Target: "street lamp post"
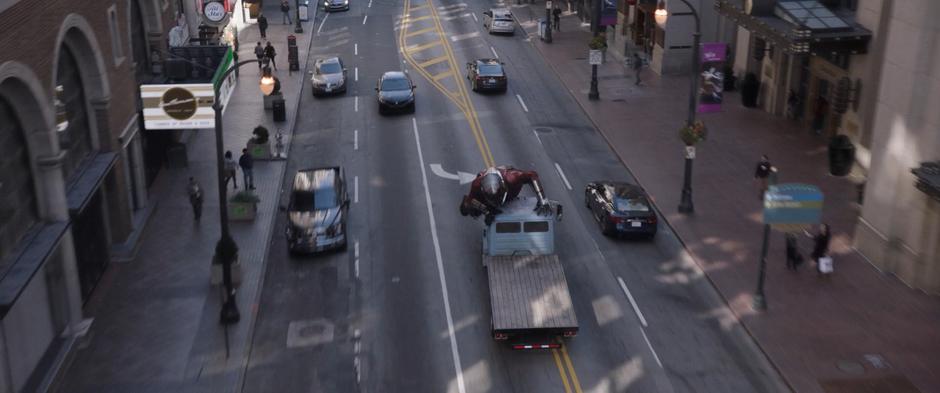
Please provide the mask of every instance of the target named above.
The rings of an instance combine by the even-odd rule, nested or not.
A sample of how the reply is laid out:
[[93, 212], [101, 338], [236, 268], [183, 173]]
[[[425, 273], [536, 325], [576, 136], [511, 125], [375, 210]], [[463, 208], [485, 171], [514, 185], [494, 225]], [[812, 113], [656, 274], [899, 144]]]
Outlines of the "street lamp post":
[[[763, 240], [760, 257], [759, 264], [758, 282], [756, 292], [753, 301], [753, 309], [760, 311], [765, 311], [767, 306], [764, 288], [766, 272], [766, 259], [769, 245], [770, 225], [765, 222], [763, 230]], [[774, 186], [777, 182], [777, 169], [771, 165], [771, 172], [769, 178], [769, 184]], [[765, 199], [766, 197], [766, 192], [770, 192], [765, 190]]]
[[299, 33], [297, 34], [303, 33], [303, 29], [300, 18], [300, 1], [302, 0], [295, 0], [296, 16], [295, 33]]
[[[593, 37], [598, 37], [600, 30], [600, 24], [601, 2], [604, 0], [593, 0], [592, 25], [592, 29]], [[589, 98], [591, 100], [599, 100], [599, 95], [597, 73], [597, 65], [592, 63], [592, 72], [590, 85]]]
[[[233, 72], [242, 66], [248, 64], [256, 64], [258, 60], [246, 60], [237, 63], [223, 73], [219, 79], [220, 83], [214, 85], [214, 101], [212, 106], [215, 116], [215, 127], [216, 153], [220, 216], [221, 237], [217, 244], [215, 258], [220, 260], [223, 270], [223, 284], [225, 292], [225, 298], [220, 314], [220, 323], [227, 325], [237, 323], [240, 317], [236, 302], [231, 273], [231, 266], [237, 256], [237, 246], [230, 234], [227, 207], [227, 188], [225, 182], [224, 165], [223, 124], [222, 113], [223, 107], [220, 100], [220, 87], [223, 81]], [[273, 82], [268, 74], [261, 81], [261, 89], [266, 94], [270, 94], [269, 85], [273, 88]]]
[[[692, 61], [690, 67], [690, 92], [688, 106], [687, 122], [686, 127], [692, 127], [695, 122], [698, 84], [699, 60], [699, 50], [701, 33], [700, 26], [700, 20], [696, 10], [687, 0], [680, 0], [690, 9], [695, 21], [695, 30], [693, 34], [692, 57]], [[692, 186], [691, 182], [692, 170], [692, 161], [694, 157], [694, 146], [687, 153], [685, 159], [685, 166], [681, 199], [678, 209], [679, 213], [689, 214], [694, 213], [694, 205], [692, 199]], [[664, 0], [660, 0], [654, 15], [657, 24], [664, 28], [668, 15], [666, 9]]]
[[552, 17], [551, 13], [552, 9], [552, 0], [546, 0], [545, 6], [546, 12], [546, 25], [545, 23], [546, 29], [544, 39], [546, 43], [552, 43]]

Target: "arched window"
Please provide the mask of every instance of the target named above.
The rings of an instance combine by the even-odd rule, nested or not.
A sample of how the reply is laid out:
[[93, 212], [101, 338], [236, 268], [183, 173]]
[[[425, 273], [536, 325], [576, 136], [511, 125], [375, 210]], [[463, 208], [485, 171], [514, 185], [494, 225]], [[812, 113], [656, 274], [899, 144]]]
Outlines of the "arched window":
[[87, 103], [79, 66], [74, 54], [66, 44], [60, 48], [59, 60], [57, 66], [56, 97], [64, 106], [66, 112], [67, 124], [59, 133], [59, 139], [60, 147], [67, 153], [63, 162], [63, 172], [67, 181], [71, 179], [83, 162], [92, 152], [92, 146]]
[[36, 197], [31, 174], [30, 160], [23, 129], [20, 121], [11, 105], [0, 96], [0, 260], [7, 256], [11, 250], [18, 242], [38, 220]]

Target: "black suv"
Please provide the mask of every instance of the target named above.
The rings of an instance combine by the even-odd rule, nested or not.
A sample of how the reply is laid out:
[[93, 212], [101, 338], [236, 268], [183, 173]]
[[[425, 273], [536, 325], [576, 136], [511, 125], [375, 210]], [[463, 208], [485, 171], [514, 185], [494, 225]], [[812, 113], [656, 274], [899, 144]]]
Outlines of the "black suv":
[[349, 202], [343, 170], [339, 167], [301, 169], [295, 174], [287, 210], [288, 220], [286, 230], [288, 249], [291, 254], [302, 252], [312, 253], [333, 249], [345, 249], [347, 245], [346, 226]]

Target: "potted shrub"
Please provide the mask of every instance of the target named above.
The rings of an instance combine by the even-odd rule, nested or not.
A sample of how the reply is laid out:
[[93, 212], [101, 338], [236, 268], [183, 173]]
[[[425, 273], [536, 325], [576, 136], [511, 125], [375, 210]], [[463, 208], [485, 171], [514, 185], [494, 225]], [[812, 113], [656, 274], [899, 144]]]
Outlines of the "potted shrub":
[[740, 86], [741, 90], [742, 104], [746, 107], [752, 108], [757, 106], [757, 100], [760, 87], [760, 82], [754, 73], [749, 72], [746, 75]]
[[679, 138], [688, 146], [692, 146], [706, 139], [707, 133], [707, 128], [702, 121], [697, 121], [690, 126], [684, 126], [679, 129]]
[[243, 190], [232, 196], [229, 201], [228, 208], [229, 220], [234, 221], [251, 221], [255, 219], [257, 212], [257, 203], [260, 201], [259, 197], [248, 190]]
[[227, 260], [231, 260], [231, 277], [233, 285], [238, 285], [241, 281], [241, 266], [238, 257], [238, 248], [234, 241], [230, 238], [225, 238], [217, 243], [212, 260], [210, 275], [210, 285], [220, 285], [223, 281], [223, 268], [222, 261]]
[[268, 129], [263, 126], [259, 125], [252, 131], [253, 137], [248, 141], [247, 148], [250, 154], [256, 159], [271, 159], [271, 153]]

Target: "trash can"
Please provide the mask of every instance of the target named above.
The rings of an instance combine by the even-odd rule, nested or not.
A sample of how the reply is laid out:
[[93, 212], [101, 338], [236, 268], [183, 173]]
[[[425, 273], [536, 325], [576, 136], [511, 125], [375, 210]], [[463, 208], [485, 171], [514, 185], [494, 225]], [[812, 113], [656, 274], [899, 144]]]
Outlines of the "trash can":
[[272, 103], [273, 115], [273, 120], [276, 122], [284, 122], [286, 119], [286, 107], [285, 100], [281, 97], [279, 97], [274, 99]]
[[538, 20], [538, 35], [540, 39], [544, 41], [546, 37], [547, 24], [546, 19], [542, 18]]
[[855, 148], [848, 136], [844, 135], [835, 135], [830, 141], [828, 148], [830, 172], [833, 176], [845, 176], [850, 172], [854, 162]]
[[307, 1], [305, 0], [298, 3], [298, 10], [299, 18], [301, 22], [305, 22], [309, 20], [308, 5]]

